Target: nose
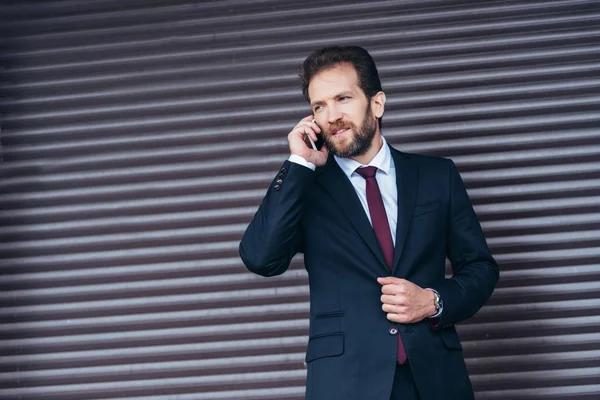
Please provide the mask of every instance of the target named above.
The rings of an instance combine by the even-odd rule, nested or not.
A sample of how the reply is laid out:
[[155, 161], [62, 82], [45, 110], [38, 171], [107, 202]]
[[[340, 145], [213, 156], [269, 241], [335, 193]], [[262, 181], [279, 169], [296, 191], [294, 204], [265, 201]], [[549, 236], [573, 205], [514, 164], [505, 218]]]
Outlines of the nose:
[[343, 117], [343, 113], [338, 108], [330, 106], [329, 108], [328, 106], [328, 111], [329, 111], [327, 116], [328, 118], [328, 122], [331, 124], [342, 119]]

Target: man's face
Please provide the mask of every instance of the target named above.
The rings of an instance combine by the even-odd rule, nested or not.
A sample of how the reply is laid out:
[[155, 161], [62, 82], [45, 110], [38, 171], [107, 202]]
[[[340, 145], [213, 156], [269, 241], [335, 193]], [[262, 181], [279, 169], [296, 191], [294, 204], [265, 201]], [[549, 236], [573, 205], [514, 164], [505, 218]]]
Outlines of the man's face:
[[340, 65], [330, 69], [322, 71], [314, 76], [310, 82], [308, 92], [313, 112], [317, 123], [321, 128], [323, 138], [330, 152], [337, 156], [347, 158], [359, 156], [365, 154], [368, 150], [377, 131], [378, 123], [372, 112], [370, 102], [360, 87], [355, 69], [349, 65]]

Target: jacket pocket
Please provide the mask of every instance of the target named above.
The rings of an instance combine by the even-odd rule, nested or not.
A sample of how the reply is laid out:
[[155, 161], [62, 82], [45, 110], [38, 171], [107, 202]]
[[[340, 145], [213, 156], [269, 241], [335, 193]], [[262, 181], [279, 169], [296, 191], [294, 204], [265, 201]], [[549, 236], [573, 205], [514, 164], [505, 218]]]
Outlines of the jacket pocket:
[[340, 332], [332, 333], [314, 336], [309, 339], [305, 361], [308, 363], [314, 360], [326, 357], [331, 357], [343, 355], [345, 337], [344, 333]]
[[332, 333], [340, 332], [344, 332], [342, 321], [344, 314], [344, 310], [336, 310], [319, 313], [317, 313], [310, 323], [310, 337], [314, 337], [323, 336]]
[[443, 330], [439, 333], [441, 333], [442, 340], [445, 345], [448, 349], [453, 349], [462, 350], [462, 346], [455, 330], [453, 329], [449, 329], [451, 330]]
[[345, 312], [346, 311], [340, 310], [336, 311], [330, 311], [328, 312], [318, 313], [315, 315], [315, 319], [330, 318], [335, 317], [339, 317], [344, 316]]

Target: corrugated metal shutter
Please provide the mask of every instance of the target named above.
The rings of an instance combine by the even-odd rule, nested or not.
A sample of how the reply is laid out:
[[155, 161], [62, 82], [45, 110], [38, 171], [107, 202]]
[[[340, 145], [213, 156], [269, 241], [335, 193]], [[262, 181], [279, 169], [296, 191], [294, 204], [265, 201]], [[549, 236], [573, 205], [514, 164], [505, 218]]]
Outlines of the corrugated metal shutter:
[[266, 279], [246, 273], [237, 254], [237, 244], [278, 167], [287, 155], [285, 134], [307, 111], [294, 74], [309, 51], [326, 44], [359, 44], [369, 49], [377, 62], [389, 100], [383, 128], [388, 140], [402, 150], [450, 157], [458, 164], [503, 274], [495, 295], [476, 317], [459, 327], [477, 399], [591, 399], [600, 397], [600, 211], [600, 1], [274, 1], [95, 1], [4, 2], [0, 49], [3, 164], [0, 185], [0, 258], [1, 284], [0, 399], [301, 399], [304, 392], [304, 351], [307, 339], [308, 288], [300, 257], [282, 277]]

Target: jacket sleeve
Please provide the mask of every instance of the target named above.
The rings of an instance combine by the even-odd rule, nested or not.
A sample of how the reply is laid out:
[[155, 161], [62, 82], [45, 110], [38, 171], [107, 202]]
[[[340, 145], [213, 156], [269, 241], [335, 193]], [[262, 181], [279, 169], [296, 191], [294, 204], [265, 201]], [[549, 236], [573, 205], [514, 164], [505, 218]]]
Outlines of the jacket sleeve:
[[286, 161], [272, 182], [259, 208], [244, 234], [239, 247], [239, 252], [242, 260], [250, 271], [263, 276], [272, 276], [279, 275], [286, 271], [294, 255], [302, 250], [302, 231], [300, 221], [303, 213], [305, 194], [314, 180], [314, 171], [306, 167]]
[[453, 274], [452, 278], [446, 279], [435, 289], [439, 292], [443, 302], [443, 311], [434, 329], [441, 329], [469, 318], [475, 314], [491, 296], [499, 277], [499, 268], [489, 249], [479, 222], [460, 176], [454, 163], [449, 160], [449, 188], [450, 192], [448, 226], [446, 249], [446, 253], [451, 263]]

